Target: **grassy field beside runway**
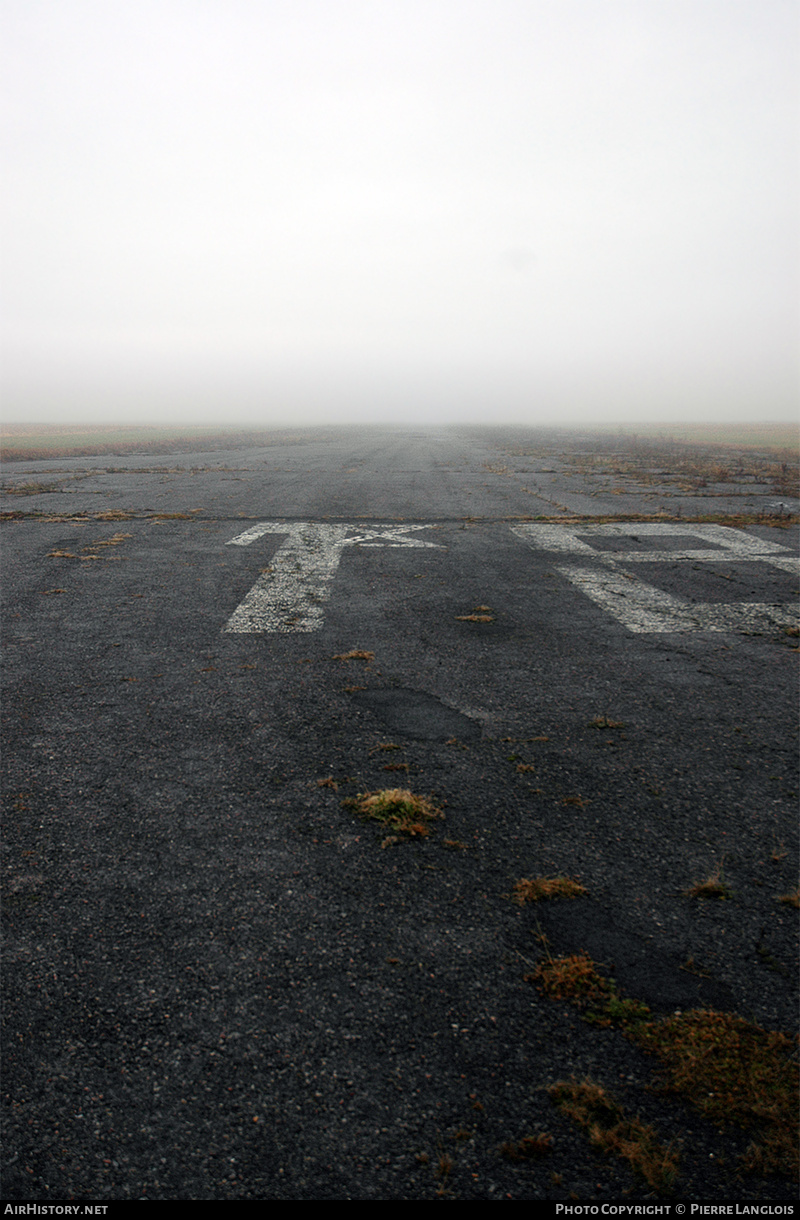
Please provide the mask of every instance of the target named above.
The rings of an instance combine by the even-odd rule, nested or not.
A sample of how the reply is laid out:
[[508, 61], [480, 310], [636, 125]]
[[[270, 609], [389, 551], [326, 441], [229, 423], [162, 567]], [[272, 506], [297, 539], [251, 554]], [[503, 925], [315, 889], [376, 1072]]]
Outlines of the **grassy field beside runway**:
[[94, 426], [20, 425], [6, 424], [0, 432], [0, 455], [3, 461], [29, 461], [120, 454], [187, 452], [220, 448], [237, 448], [245, 446], [264, 446], [290, 443], [301, 438], [290, 436], [285, 430], [227, 429], [216, 427]]

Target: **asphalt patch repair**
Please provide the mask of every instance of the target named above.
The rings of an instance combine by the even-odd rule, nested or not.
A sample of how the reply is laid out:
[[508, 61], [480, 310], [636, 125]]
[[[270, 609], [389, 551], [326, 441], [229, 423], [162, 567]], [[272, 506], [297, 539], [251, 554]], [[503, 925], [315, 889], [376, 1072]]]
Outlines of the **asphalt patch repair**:
[[422, 691], [400, 688], [354, 691], [352, 698], [356, 704], [368, 708], [390, 730], [415, 740], [428, 741], [446, 741], [455, 737], [466, 742], [480, 737], [482, 728], [470, 717], [448, 706], [431, 694]]
[[713, 978], [696, 972], [676, 955], [668, 953], [624, 927], [624, 912], [598, 903], [589, 897], [580, 897], [567, 902], [537, 904], [535, 929], [545, 935], [551, 952], [555, 955], [585, 953], [609, 973], [628, 995], [636, 996], [653, 1009], [664, 1012], [702, 1008], [711, 1008], [722, 1011], [734, 1011], [736, 1006], [731, 989]]

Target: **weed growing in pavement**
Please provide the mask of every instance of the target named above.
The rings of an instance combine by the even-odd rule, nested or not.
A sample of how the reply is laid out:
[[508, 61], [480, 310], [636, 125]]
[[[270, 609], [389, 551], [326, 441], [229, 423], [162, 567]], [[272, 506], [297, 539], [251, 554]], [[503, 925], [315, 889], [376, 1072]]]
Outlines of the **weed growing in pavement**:
[[332, 659], [347, 662], [354, 660], [361, 660], [368, 663], [374, 660], [374, 652], [363, 650], [354, 649], [346, 653], [334, 655]]
[[530, 879], [523, 878], [516, 882], [513, 888], [514, 899], [520, 905], [545, 899], [564, 898], [573, 898], [587, 893], [586, 889], [574, 879], [561, 876], [541, 877]]
[[490, 607], [481, 605], [474, 607], [472, 613], [463, 615], [456, 616], [456, 621], [487, 623], [494, 621], [494, 616], [491, 611]]
[[732, 898], [733, 894], [724, 879], [723, 868], [724, 861], [719, 863], [714, 871], [706, 878], [696, 883], [686, 891], [687, 896], [699, 898], [724, 900]]
[[590, 722], [589, 726], [599, 730], [616, 729], [621, 729], [625, 727], [624, 722], [615, 721], [604, 715], [597, 717]]
[[502, 742], [507, 743], [514, 743], [521, 742], [525, 744], [532, 743], [540, 743], [547, 742], [550, 740], [548, 736], [537, 736], [535, 737], [521, 739], [513, 737], [505, 737], [498, 739]]
[[382, 843], [384, 847], [399, 841], [401, 836], [412, 837], [427, 837], [430, 833], [429, 821], [443, 817], [442, 810], [429, 799], [403, 789], [388, 789], [359, 795], [343, 802], [346, 807], [354, 809], [360, 816], [377, 822], [394, 833], [386, 838]]
[[755, 1137], [744, 1157], [744, 1168], [763, 1173], [781, 1172], [796, 1179], [800, 1165], [798, 1158], [798, 1067], [795, 1054], [796, 1043], [785, 1034], [767, 1031], [733, 1014], [698, 1010], [636, 1025], [629, 1035], [638, 1046], [657, 1057], [662, 1065], [662, 1083], [668, 1091], [682, 1094], [694, 1107], [722, 1129], [729, 1124], [755, 1130]]
[[109, 538], [99, 540], [83, 548], [85, 550], [91, 550], [100, 547], [116, 546], [133, 536], [131, 534], [118, 532]]
[[503, 1144], [499, 1150], [501, 1155], [510, 1160], [517, 1161], [533, 1159], [543, 1156], [552, 1151], [552, 1136], [548, 1133], [542, 1132], [532, 1136], [526, 1136], [516, 1143], [509, 1141]]
[[796, 889], [791, 892], [778, 897], [778, 901], [783, 904], [790, 906], [796, 909], [800, 908], [800, 889]]
[[603, 977], [586, 953], [555, 959], [548, 954], [547, 959], [525, 978], [553, 999], [568, 1000], [584, 1012], [588, 1023], [619, 1028], [628, 1039], [661, 1062], [660, 1083], [664, 1091], [679, 1095], [721, 1129], [731, 1124], [753, 1131], [754, 1137], [742, 1160], [744, 1169], [764, 1174], [780, 1173], [796, 1179], [800, 1165], [798, 1154], [798, 1089], [800, 1085], [795, 1042], [784, 1033], [767, 1031], [735, 1015], [707, 1010], [696, 1010], [656, 1019], [645, 1004], [619, 995], [614, 982]]
[[539, 964], [533, 972], [524, 976], [525, 981], [532, 982], [545, 994], [554, 999], [568, 999], [582, 1009], [592, 1006], [605, 1003], [610, 992], [610, 984], [597, 970], [595, 964], [587, 954], [581, 953], [553, 959], [548, 953], [547, 959]]
[[559, 1108], [587, 1131], [591, 1143], [605, 1152], [623, 1158], [643, 1177], [650, 1187], [660, 1192], [670, 1191], [675, 1181], [678, 1165], [678, 1153], [674, 1145], [662, 1147], [653, 1128], [644, 1124], [638, 1117], [628, 1119], [622, 1109], [605, 1091], [601, 1086], [587, 1079], [583, 1082], [558, 1082], [548, 1090], [550, 1097]]
[[439, 1157], [437, 1165], [437, 1178], [446, 1179], [452, 1171], [454, 1162], [448, 1153], [442, 1152]]

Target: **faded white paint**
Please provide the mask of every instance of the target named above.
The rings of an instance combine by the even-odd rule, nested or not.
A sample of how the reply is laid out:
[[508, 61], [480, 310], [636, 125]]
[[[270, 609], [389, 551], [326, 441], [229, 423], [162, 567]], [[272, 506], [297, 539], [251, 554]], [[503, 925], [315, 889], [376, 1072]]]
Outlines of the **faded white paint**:
[[[794, 626], [800, 624], [800, 614], [796, 605], [772, 605], [761, 603], [690, 603], [650, 585], [624, 565], [655, 562], [728, 563], [736, 561], [764, 562], [792, 574], [799, 570], [798, 559], [782, 544], [767, 542], [731, 528], [720, 525], [651, 523], [555, 525], [530, 523], [511, 527], [513, 533], [533, 548], [579, 559], [580, 563], [559, 564], [556, 570], [633, 633], [760, 630], [767, 626]], [[641, 549], [634, 547], [639, 538], [688, 537], [705, 542], [703, 548]], [[629, 549], [612, 551], [594, 549], [587, 540], [592, 537], [628, 539], [634, 546]]]
[[440, 548], [436, 544], [407, 536], [410, 532], [433, 527], [426, 525], [381, 526], [371, 530], [348, 524], [333, 525], [314, 522], [261, 522], [229, 541], [228, 545], [247, 546], [266, 535], [286, 536], [272, 560], [223, 628], [225, 633], [306, 633], [318, 630], [324, 621], [324, 606], [330, 596], [331, 584], [339, 565], [342, 552], [346, 546]]

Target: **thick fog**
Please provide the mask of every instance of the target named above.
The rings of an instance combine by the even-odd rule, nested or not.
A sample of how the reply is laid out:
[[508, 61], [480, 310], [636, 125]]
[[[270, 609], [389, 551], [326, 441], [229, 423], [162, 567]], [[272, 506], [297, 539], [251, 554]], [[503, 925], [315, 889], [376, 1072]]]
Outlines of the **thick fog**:
[[518, 423], [794, 419], [797, 407], [797, 132], [798, 8], [792, 0], [124, 0], [2, 0], [5, 107], [3, 418], [7, 421], [275, 424], [361, 421]]

